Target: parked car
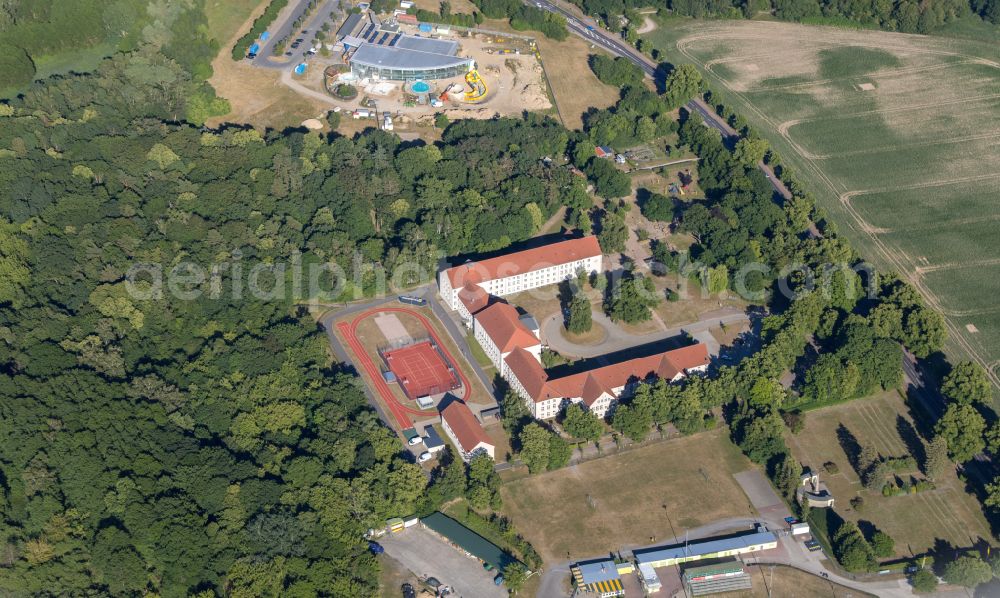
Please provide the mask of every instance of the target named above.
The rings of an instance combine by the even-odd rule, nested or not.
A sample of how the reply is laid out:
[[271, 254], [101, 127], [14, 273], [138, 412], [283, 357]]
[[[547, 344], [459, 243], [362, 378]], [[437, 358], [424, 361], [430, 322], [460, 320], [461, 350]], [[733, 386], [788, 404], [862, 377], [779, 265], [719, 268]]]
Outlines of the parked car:
[[432, 454], [428, 451], [424, 451], [419, 455], [417, 459], [418, 463], [423, 463], [431, 459], [432, 458]]
[[384, 552], [384, 548], [378, 543], [373, 541], [369, 541], [369, 550], [374, 554], [380, 554]]
[[498, 574], [494, 579], [494, 583], [497, 587], [498, 586], [502, 585], [504, 581], [504, 577], [502, 574]]
[[434, 577], [429, 577], [424, 581], [430, 588], [436, 589], [441, 586], [441, 582]]
[[814, 540], [806, 540], [805, 545], [809, 551], [818, 551], [822, 549], [822, 548], [818, 541]]
[[403, 598], [416, 598], [416, 594], [414, 589], [411, 584], [405, 583], [401, 585], [401, 590]]
[[412, 438], [409, 439], [408, 444], [408, 445], [412, 446], [423, 443], [423, 439], [421, 436], [417, 435]]
[[254, 53], [249, 53], [247, 56], [248, 59], [252, 60], [256, 58], [258, 54]]

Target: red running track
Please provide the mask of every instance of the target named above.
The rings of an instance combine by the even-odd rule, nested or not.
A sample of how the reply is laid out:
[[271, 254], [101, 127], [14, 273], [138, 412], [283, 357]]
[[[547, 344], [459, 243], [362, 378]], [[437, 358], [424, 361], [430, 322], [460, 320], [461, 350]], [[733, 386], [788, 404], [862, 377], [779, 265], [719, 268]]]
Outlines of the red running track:
[[418, 312], [402, 307], [380, 307], [364, 312], [356, 317], [350, 322], [341, 322], [336, 325], [374, 384], [376, 390], [396, 419], [401, 429], [413, 427], [410, 415], [426, 416], [428, 413], [401, 403], [383, 378], [381, 370], [374, 362], [357, 337], [357, 328], [362, 321], [376, 314], [384, 312], [394, 312], [407, 314], [419, 320], [442, 352], [447, 360], [454, 365], [462, 385], [462, 399], [467, 398], [470, 388], [469, 381], [459, 366], [459, 362], [455, 360], [439, 337], [428, 319]]

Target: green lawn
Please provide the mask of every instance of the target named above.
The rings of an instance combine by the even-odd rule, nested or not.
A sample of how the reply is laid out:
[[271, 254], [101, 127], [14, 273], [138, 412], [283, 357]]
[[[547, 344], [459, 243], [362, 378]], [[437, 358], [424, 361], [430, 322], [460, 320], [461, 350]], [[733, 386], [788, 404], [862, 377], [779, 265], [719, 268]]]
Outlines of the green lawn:
[[223, 45], [233, 36], [255, 8], [262, 3], [262, 0], [205, 0], [205, 11], [213, 38]]
[[51, 55], [46, 55], [34, 58], [36, 69], [36, 79], [45, 78], [52, 75], [74, 72], [89, 72], [96, 68], [102, 59], [114, 53], [114, 47], [106, 42], [92, 47]]

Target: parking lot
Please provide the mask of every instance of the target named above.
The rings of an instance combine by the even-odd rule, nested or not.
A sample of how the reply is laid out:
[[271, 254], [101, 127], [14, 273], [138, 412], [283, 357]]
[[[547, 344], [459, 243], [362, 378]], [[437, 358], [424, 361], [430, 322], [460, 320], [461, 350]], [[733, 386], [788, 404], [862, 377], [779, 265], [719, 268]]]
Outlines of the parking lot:
[[435, 534], [418, 524], [401, 532], [382, 537], [378, 541], [384, 548], [386, 553], [401, 563], [421, 579], [431, 576], [437, 578], [442, 584], [451, 586], [455, 592], [455, 596], [467, 598], [504, 598], [508, 595], [504, 586], [496, 587], [493, 581], [496, 572], [484, 570], [480, 562], [455, 548]]

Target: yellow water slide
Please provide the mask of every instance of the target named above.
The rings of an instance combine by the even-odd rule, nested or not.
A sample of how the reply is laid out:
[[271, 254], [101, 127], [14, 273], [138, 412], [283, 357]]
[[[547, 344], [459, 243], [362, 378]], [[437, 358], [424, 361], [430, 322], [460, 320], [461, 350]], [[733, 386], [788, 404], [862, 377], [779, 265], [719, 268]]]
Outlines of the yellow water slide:
[[472, 90], [464, 93], [464, 100], [467, 102], [477, 102], [481, 101], [486, 97], [488, 90], [486, 85], [476, 69], [472, 69], [465, 76], [466, 82]]

